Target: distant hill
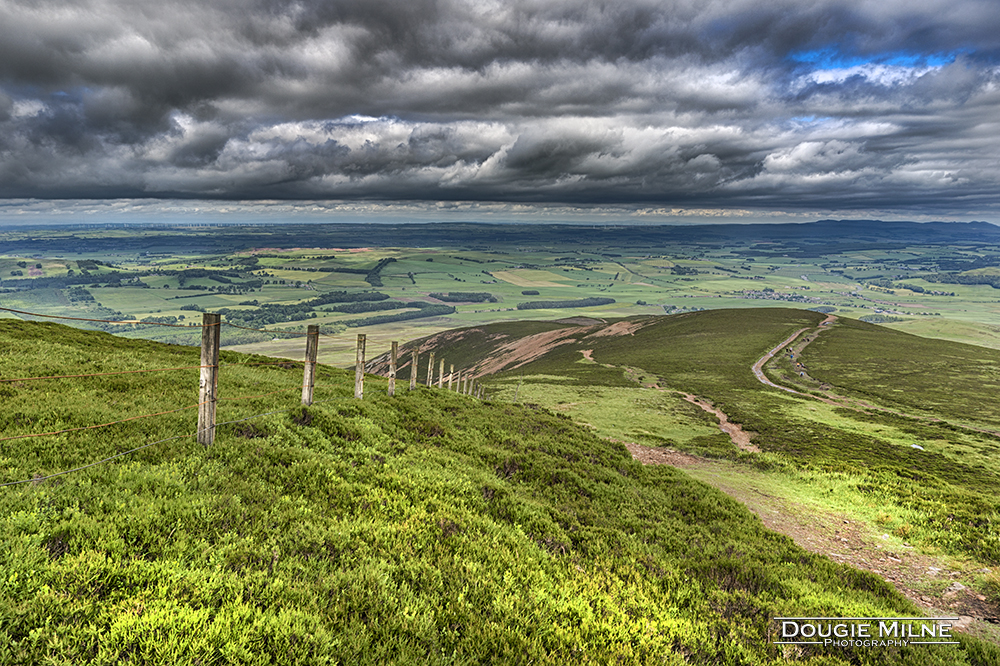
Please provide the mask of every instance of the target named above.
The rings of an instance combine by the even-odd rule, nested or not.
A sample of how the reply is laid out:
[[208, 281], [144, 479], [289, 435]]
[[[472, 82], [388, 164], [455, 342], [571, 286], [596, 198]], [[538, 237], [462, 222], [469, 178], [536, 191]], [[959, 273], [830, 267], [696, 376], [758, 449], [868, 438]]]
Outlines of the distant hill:
[[942, 244], [956, 242], [994, 242], [1000, 239], [1000, 227], [984, 222], [918, 222], [867, 220], [826, 220], [809, 223], [766, 224], [651, 225], [608, 224], [592, 225], [433, 223], [411, 224], [285, 224], [261, 226], [218, 225], [195, 228], [154, 225], [139, 234], [101, 236], [74, 232], [71, 226], [63, 227], [65, 234], [54, 233], [51, 226], [34, 238], [9, 239], [4, 242], [5, 252], [28, 256], [34, 253], [58, 254], [144, 252], [162, 252], [182, 254], [186, 251], [228, 253], [253, 248], [352, 247], [432, 247], [440, 245], [443, 238], [451, 247], [487, 248], [495, 246], [545, 247], [554, 246], [570, 248], [584, 244], [619, 248], [642, 247], [680, 242], [701, 243], [722, 243], [738, 241], [776, 241], [790, 243], [834, 242], [850, 248], [855, 244], [888, 243], [892, 246], [903, 244]]

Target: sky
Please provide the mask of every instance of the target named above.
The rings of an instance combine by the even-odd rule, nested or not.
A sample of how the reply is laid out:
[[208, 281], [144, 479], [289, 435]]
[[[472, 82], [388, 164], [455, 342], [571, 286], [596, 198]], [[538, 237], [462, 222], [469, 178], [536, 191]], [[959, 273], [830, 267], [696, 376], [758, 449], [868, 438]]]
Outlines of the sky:
[[995, 0], [508, 0], [0, 0], [0, 221], [140, 218], [169, 220], [191, 214], [269, 219], [469, 217], [482, 220], [801, 221], [822, 216], [1000, 221], [1000, 14]]

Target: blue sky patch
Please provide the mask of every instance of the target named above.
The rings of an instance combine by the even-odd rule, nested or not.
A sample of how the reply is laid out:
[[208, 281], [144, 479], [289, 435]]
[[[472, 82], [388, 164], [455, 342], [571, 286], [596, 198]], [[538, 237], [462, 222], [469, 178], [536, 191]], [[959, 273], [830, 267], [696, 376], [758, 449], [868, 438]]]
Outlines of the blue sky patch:
[[902, 51], [868, 55], [853, 55], [842, 53], [834, 46], [823, 49], [793, 52], [788, 56], [792, 61], [805, 64], [810, 64], [820, 70], [843, 69], [867, 64], [890, 65], [909, 67], [928, 66], [933, 67], [947, 65], [954, 61], [962, 51], [958, 50], [945, 53], [921, 54]]

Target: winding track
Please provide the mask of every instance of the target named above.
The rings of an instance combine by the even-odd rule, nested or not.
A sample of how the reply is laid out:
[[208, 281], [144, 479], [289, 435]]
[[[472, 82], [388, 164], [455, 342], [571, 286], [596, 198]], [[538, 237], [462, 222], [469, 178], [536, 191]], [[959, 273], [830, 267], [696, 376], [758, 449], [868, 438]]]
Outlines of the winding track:
[[[875, 411], [887, 413], [929, 423], [948, 423], [955, 427], [974, 432], [1000, 437], [1000, 431], [975, 426], [970, 424], [956, 423], [935, 417], [909, 414], [899, 410], [872, 404], [866, 401], [839, 395], [827, 391], [827, 397], [805, 393], [775, 383], [766, 377], [763, 371], [763, 365], [805, 332], [809, 331], [811, 327], [806, 327], [798, 330], [776, 346], [755, 363], [752, 367], [753, 373], [762, 384], [804, 397], [813, 399], [839, 407], [844, 407], [862, 412]], [[829, 316], [814, 329], [818, 332], [824, 330], [825, 325], [838, 319], [834, 314]]]
[[766, 377], [763, 371], [764, 364], [776, 355], [782, 349], [793, 342], [798, 336], [810, 329], [806, 328], [802, 328], [794, 333], [767, 353], [752, 366], [752, 370], [757, 379], [762, 383], [768, 386], [780, 389], [798, 395], [803, 395], [800, 392], [784, 386], [779, 385], [773, 382]]
[[[757, 379], [765, 385], [798, 395], [807, 395], [793, 389], [774, 383], [766, 377], [763, 371], [764, 364], [772, 358], [780, 351], [791, 343], [802, 334], [812, 327], [806, 327], [795, 332], [767, 353], [752, 366], [752, 370]], [[823, 330], [822, 327], [831, 322], [836, 321], [837, 317], [834, 315], [828, 315], [827, 318], [816, 327], [816, 331]]]

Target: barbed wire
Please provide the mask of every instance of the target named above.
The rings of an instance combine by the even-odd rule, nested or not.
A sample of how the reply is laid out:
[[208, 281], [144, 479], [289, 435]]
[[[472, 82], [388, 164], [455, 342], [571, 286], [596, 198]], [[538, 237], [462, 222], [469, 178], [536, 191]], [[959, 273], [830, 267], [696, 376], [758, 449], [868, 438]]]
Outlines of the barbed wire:
[[44, 376], [17, 378], [0, 378], [0, 383], [6, 383], [27, 381], [72, 378], [79, 378], [120, 375], [170, 371], [179, 370], [198, 369], [216, 367], [209, 365], [201, 365], [197, 366], [185, 366], [170, 368], [163, 368], [143, 370], [121, 371], [114, 372], [61, 375]]
[[90, 468], [161, 443], [177, 439], [196, 436], [194, 435], [178, 435], [155, 441], [103, 459], [98, 461], [74, 468], [39, 477], [0, 484], [0, 487], [12, 486], [27, 483], [40, 483], [46, 480], [60, 476]]
[[200, 403], [172, 410], [165, 411], [157, 413], [131, 417], [113, 422], [47, 432], [41, 433], [33, 433], [0, 438], [0, 442], [29, 438], [46, 436], [50, 436], [80, 431], [97, 429], [136, 420], [174, 413], [199, 407], [211, 401], [205, 401]]

